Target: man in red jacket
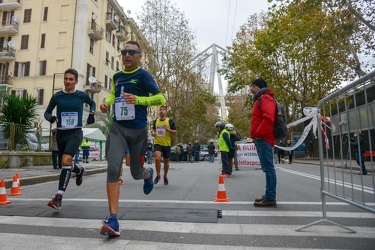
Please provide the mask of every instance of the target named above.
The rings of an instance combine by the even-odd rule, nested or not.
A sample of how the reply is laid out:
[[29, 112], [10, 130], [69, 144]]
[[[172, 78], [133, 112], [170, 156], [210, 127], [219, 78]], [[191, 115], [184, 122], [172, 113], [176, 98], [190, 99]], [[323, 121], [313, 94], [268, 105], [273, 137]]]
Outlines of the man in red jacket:
[[[273, 129], [276, 107], [276, 103], [273, 97], [274, 95], [271, 89], [268, 89], [266, 81], [262, 78], [258, 78], [251, 83], [250, 89], [253, 95], [253, 99], [254, 103], [252, 111], [252, 115], [250, 127], [250, 134], [256, 147], [262, 170], [265, 174], [266, 178], [266, 188], [265, 193], [262, 197], [255, 199], [254, 206], [259, 207], [276, 207], [276, 175], [273, 158], [273, 150], [275, 139]], [[259, 107], [258, 103], [259, 98], [261, 103], [261, 107]]]

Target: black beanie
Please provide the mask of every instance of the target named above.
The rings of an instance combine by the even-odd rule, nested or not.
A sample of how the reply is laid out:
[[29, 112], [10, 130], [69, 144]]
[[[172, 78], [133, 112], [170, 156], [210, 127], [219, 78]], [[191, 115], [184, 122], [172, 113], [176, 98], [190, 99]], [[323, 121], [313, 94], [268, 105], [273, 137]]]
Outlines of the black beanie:
[[267, 84], [265, 80], [261, 78], [257, 78], [259, 79], [256, 79], [251, 83], [259, 87], [260, 89], [268, 87], [267, 86]]

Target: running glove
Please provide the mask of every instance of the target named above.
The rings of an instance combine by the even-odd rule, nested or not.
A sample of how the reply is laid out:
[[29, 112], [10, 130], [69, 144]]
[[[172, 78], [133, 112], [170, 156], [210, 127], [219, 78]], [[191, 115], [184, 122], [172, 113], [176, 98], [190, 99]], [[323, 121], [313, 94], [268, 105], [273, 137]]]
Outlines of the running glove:
[[87, 119], [87, 124], [92, 124], [96, 121], [95, 120], [94, 114], [89, 114], [88, 118]]

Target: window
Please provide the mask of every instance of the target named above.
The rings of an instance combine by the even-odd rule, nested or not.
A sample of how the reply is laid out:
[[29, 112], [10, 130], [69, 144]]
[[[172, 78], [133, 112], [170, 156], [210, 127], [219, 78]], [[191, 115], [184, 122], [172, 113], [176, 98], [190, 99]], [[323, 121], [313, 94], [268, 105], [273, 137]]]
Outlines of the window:
[[46, 75], [47, 60], [46, 62], [46, 60], [42, 60], [38, 63], [40, 63], [39, 68], [40, 66], [39, 75], [41, 75], [39, 76]]
[[110, 44], [111, 42], [111, 30], [107, 29], [106, 30], [105, 35], [106, 33], [105, 37], [106, 35], [106, 39]]
[[109, 78], [109, 91], [111, 91], [112, 87], [112, 80], [113, 79]]
[[94, 41], [91, 37], [90, 40], [90, 47], [89, 51], [92, 55], [94, 52]]
[[30, 68], [30, 62], [15, 62], [14, 75], [14, 76], [18, 77], [29, 76]]
[[38, 92], [37, 95], [38, 103], [39, 105], [43, 105], [44, 93], [44, 89], [38, 89], [37, 92]]
[[30, 23], [31, 21], [31, 17], [32, 9], [25, 9], [24, 12], [24, 21], [22, 22], [26, 23]]
[[109, 76], [105, 75], [104, 86], [107, 90], [108, 89], [108, 85], [107, 80], [108, 82], [108, 77]]
[[14, 12], [15, 11], [3, 11], [2, 14], [2, 25], [8, 25], [16, 23], [18, 23], [13, 20]]
[[86, 75], [86, 86], [89, 86], [90, 85], [89, 78], [90, 76], [94, 76], [95, 78], [95, 67], [94, 67], [89, 64], [87, 64]]
[[115, 49], [116, 45], [115, 43], [116, 41], [115, 34], [113, 34], [112, 37], [112, 45]]
[[47, 21], [48, 13], [48, 7], [45, 7], [44, 10], [43, 17], [43, 21]]
[[41, 37], [41, 44], [40, 48], [45, 48], [45, 40], [46, 34], [42, 34]]
[[5, 38], [4, 37], [0, 37], [0, 48], [3, 48], [7, 46], [7, 44], [5, 42]]
[[117, 50], [120, 51], [121, 50], [120, 45], [121, 43], [119, 39], [117, 39]]
[[14, 95], [21, 97], [26, 97], [27, 95], [27, 90], [13, 90], [12, 89], [11, 94]]
[[106, 61], [105, 62], [107, 66], [110, 62], [109, 57], [109, 53], [110, 52], [106, 51], [106, 58], [105, 56], [106, 60], [105, 58]]
[[22, 35], [21, 40], [21, 50], [25, 50], [29, 48], [28, 47], [29, 35]]
[[120, 71], [119, 66], [119, 61], [116, 61], [116, 71]]
[[114, 67], [114, 58], [112, 55], [111, 60], [111, 68], [113, 71]]

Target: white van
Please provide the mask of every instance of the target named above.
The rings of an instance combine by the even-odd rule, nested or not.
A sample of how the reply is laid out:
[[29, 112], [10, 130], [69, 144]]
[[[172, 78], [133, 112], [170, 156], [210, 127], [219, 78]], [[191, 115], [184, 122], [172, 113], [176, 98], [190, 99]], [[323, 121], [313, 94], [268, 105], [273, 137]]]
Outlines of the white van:
[[[35, 151], [38, 149], [38, 139], [34, 133], [27, 133], [26, 136], [26, 141], [28, 146], [30, 150]], [[41, 151], [49, 151], [49, 143], [43, 138], [41, 138]]]

